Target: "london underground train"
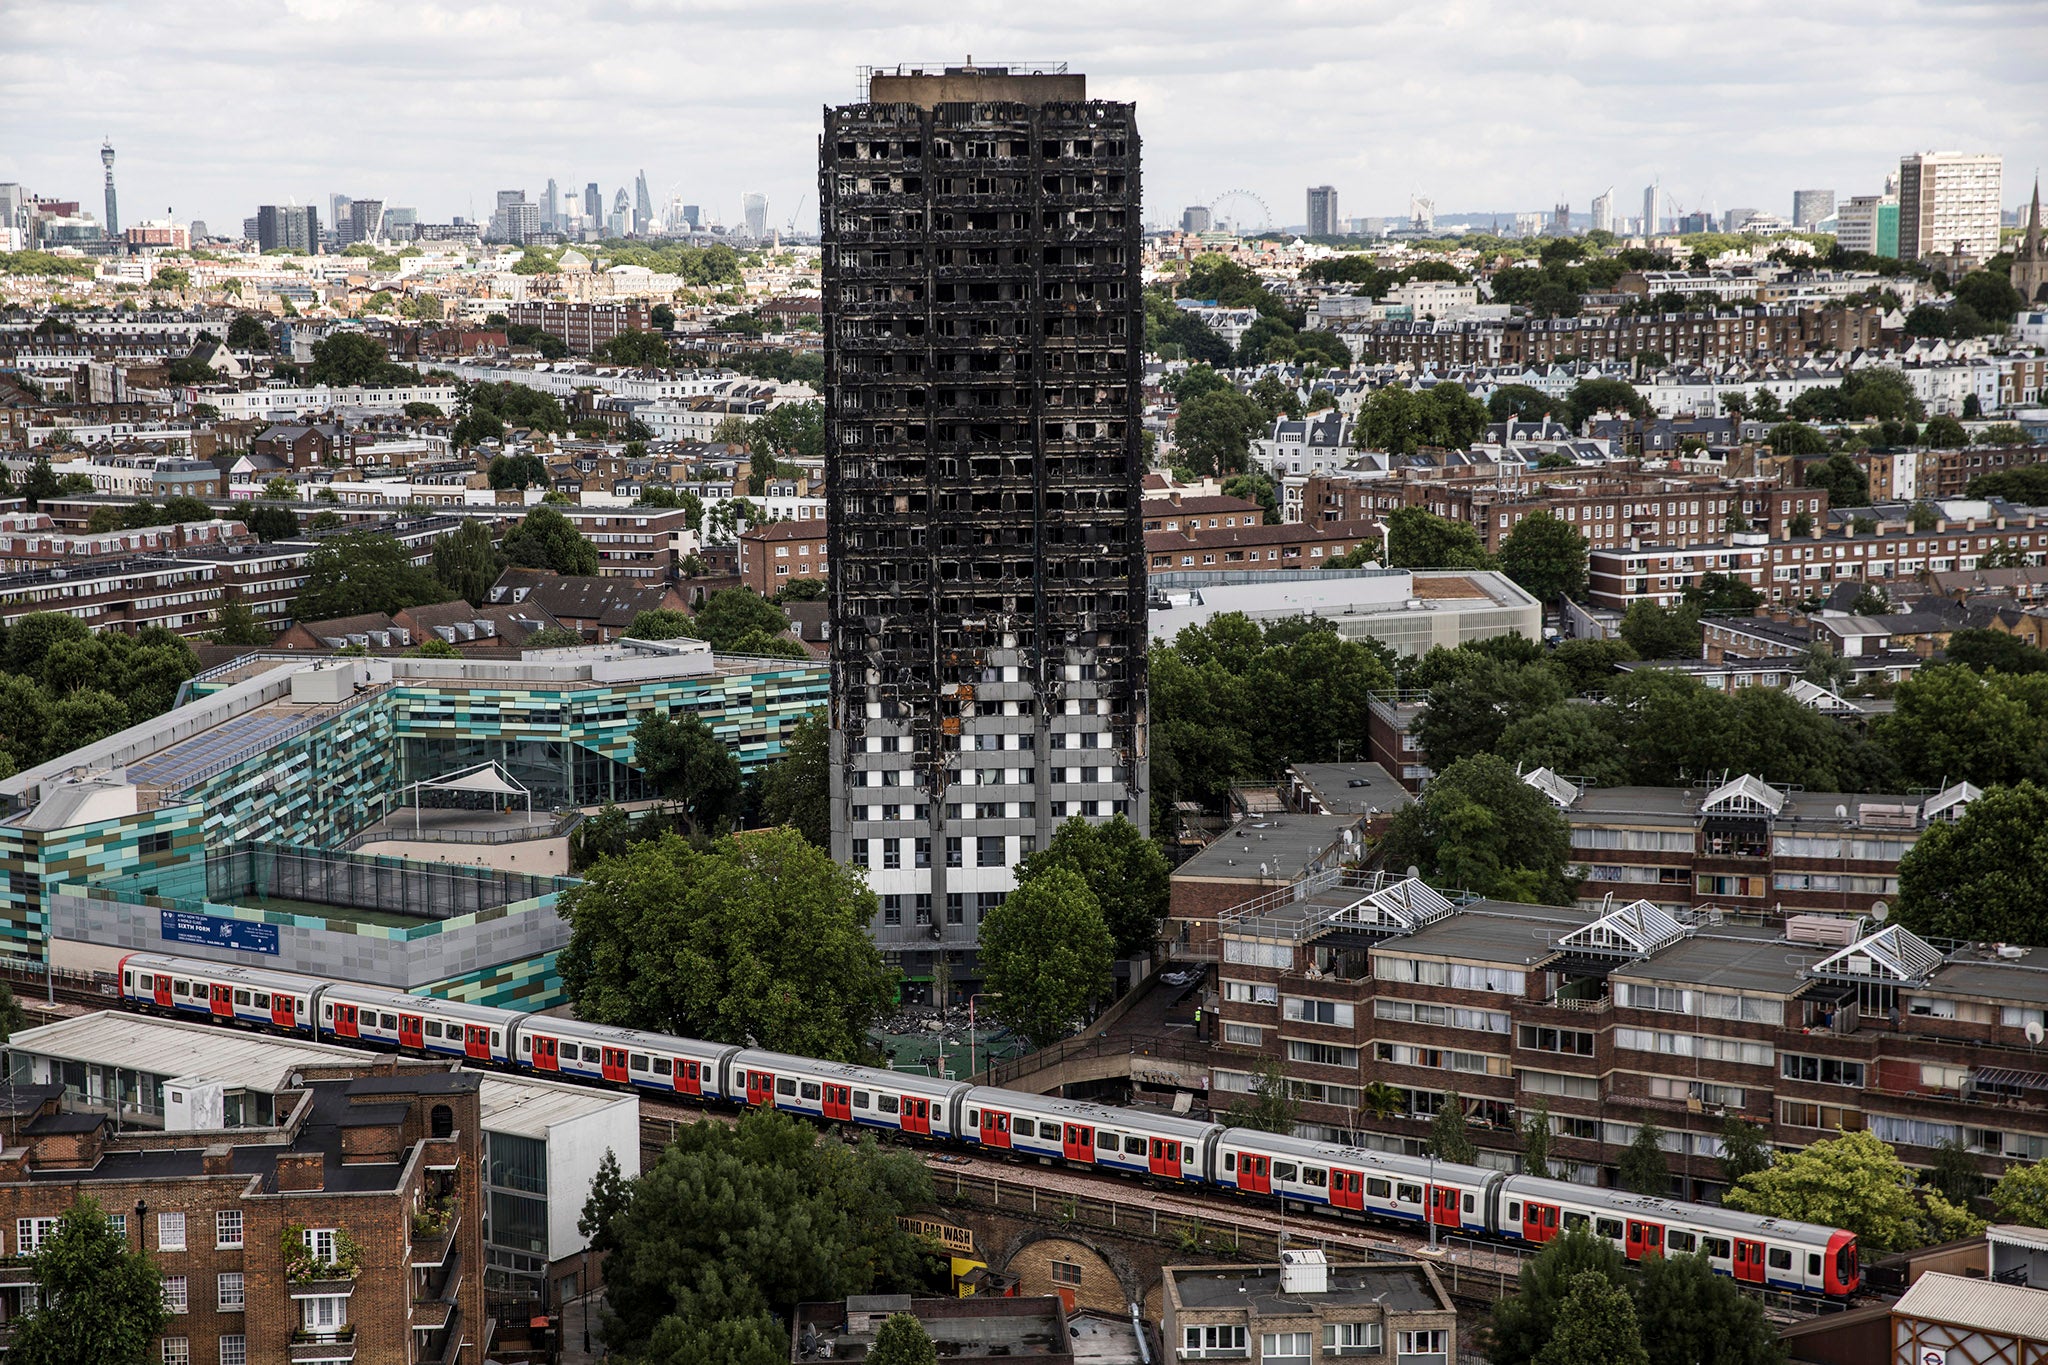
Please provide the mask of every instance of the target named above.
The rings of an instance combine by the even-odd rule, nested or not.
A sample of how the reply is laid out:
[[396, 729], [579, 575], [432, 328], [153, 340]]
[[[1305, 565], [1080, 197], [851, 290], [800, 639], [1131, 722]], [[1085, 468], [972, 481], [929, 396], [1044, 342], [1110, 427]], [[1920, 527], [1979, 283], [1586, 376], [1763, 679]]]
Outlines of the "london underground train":
[[1316, 1207], [1339, 1217], [1390, 1221], [1538, 1247], [1573, 1226], [1607, 1239], [1631, 1259], [1702, 1251], [1715, 1270], [1754, 1287], [1841, 1298], [1858, 1290], [1861, 1272], [1855, 1234], [1827, 1227], [1394, 1153], [1335, 1145], [1161, 1113], [1028, 1093], [458, 1002], [290, 973], [138, 952], [119, 962], [120, 998], [129, 1008], [347, 1045], [370, 1046], [739, 1108], [772, 1108], [807, 1118], [1015, 1157], [1089, 1167], [1145, 1180], [1214, 1188], [1250, 1199]]

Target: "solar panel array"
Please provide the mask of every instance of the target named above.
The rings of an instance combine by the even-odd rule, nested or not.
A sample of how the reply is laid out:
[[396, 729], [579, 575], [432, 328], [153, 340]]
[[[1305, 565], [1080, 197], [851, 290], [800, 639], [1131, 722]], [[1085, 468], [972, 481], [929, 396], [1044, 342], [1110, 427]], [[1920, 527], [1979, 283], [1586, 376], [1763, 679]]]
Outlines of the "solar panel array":
[[305, 720], [303, 714], [259, 712], [229, 720], [205, 733], [179, 743], [128, 767], [130, 781], [140, 785], [171, 787], [244, 750], [255, 749]]

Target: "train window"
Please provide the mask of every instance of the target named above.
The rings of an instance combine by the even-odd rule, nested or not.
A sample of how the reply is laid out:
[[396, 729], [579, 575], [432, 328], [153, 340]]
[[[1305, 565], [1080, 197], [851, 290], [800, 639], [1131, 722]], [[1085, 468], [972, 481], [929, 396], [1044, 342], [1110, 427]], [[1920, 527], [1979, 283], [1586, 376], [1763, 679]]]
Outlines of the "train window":
[[1278, 1181], [1284, 1181], [1293, 1182], [1299, 1179], [1298, 1168], [1292, 1163], [1275, 1162], [1272, 1167], [1272, 1178]]
[[1857, 1278], [1857, 1248], [1852, 1244], [1841, 1247], [1837, 1253], [1837, 1276], [1842, 1285], [1846, 1286]]
[[1584, 1212], [1566, 1211], [1563, 1215], [1564, 1226], [1568, 1229], [1584, 1229], [1589, 1225], [1590, 1219]]
[[1019, 1116], [1014, 1119], [1012, 1131], [1014, 1136], [1021, 1137], [1036, 1137], [1038, 1132], [1036, 1122], [1028, 1117]]
[[529, 1053], [531, 1050], [531, 1038], [526, 1036], [522, 1036], [519, 1041], [519, 1049], [521, 1053]]
[[630, 1054], [629, 1059], [630, 1070], [644, 1072], [649, 1070], [648, 1060], [645, 1056], [638, 1054]]
[[1709, 1236], [1701, 1237], [1701, 1248], [1710, 1259], [1728, 1260], [1731, 1256], [1731, 1245], [1727, 1239]]
[[600, 1064], [601, 1054], [599, 1048], [583, 1047], [581, 1051], [582, 1062], [590, 1064]]
[[670, 1075], [672, 1071], [672, 1064], [670, 1059], [663, 1057], [654, 1059], [653, 1068], [655, 1074], [665, 1076]]
[[326, 1020], [331, 1021], [334, 1013], [332, 1004], [323, 1005], [323, 1016]]
[[1096, 1145], [1103, 1150], [1117, 1151], [1120, 1145], [1118, 1135], [1105, 1131], [1096, 1133]]
[[1370, 1197], [1381, 1199], [1389, 1198], [1391, 1191], [1391, 1182], [1385, 1179], [1369, 1178], [1367, 1182], [1367, 1192]]
[[490, 1036], [491, 1045], [495, 1048], [502, 1045], [502, 1033], [498, 1030], [492, 1030]]
[[1236, 1153], [1226, 1153], [1224, 1157], [1224, 1167], [1225, 1171], [1234, 1171], [1236, 1164]]
[[1601, 1217], [1595, 1220], [1594, 1230], [1597, 1236], [1612, 1239], [1620, 1239], [1623, 1235], [1623, 1226], [1620, 1220]]
[[1768, 1252], [1768, 1264], [1771, 1269], [1790, 1271], [1792, 1264], [1792, 1253], [1786, 1248], [1770, 1248]]
[[379, 1026], [385, 1030], [396, 1030], [396, 1018], [393, 1014], [383, 1013], [379, 1015]]
[[1421, 1185], [1403, 1183], [1398, 1186], [1395, 1203], [1419, 1204], [1422, 1202], [1423, 1194]]
[[1141, 1155], [1146, 1153], [1147, 1148], [1145, 1138], [1131, 1136], [1124, 1139], [1123, 1147], [1126, 1153]]
[[1516, 1201], [1510, 1201], [1506, 1208], [1506, 1221], [1511, 1224], [1518, 1224], [1522, 1221], [1521, 1204]]
[[255, 996], [255, 1007], [261, 1009], [268, 1009], [271, 1003], [269, 994], [266, 992], [257, 992]]
[[176, 996], [187, 996], [191, 993], [187, 982], [181, 979], [176, 979], [173, 984], [173, 994]]
[[1303, 1167], [1303, 1179], [1308, 1186], [1320, 1188], [1327, 1187], [1327, 1173], [1323, 1168]]
[[135, 974], [131, 972], [123, 974], [124, 985], [132, 990], [135, 986]]
[[853, 1108], [866, 1109], [872, 1107], [872, 1097], [870, 1092], [856, 1089], [853, 1094]]
[[237, 1005], [246, 1006], [250, 1005], [250, 993], [246, 989], [234, 991], [234, 1000]]
[[886, 1094], [879, 1096], [880, 1102], [880, 1110], [885, 1113], [892, 1114], [898, 1113], [900, 1109], [900, 1102], [897, 1096]]
[[1469, 1192], [1464, 1194], [1463, 1199], [1463, 1211], [1468, 1214], [1476, 1211], [1476, 1196]]
[[777, 1080], [776, 1090], [778, 1094], [786, 1096], [794, 1096], [797, 1092], [797, 1083], [794, 1078], [782, 1077]]
[[1819, 1253], [1809, 1253], [1807, 1259], [1807, 1269], [1806, 1273], [1809, 1278], [1819, 1278], [1821, 1274], [1821, 1257]]
[[810, 1101], [817, 1101], [820, 1097], [821, 1091], [818, 1083], [805, 1081], [801, 1086], [801, 1098]]
[[999, 1113], [994, 1116], [994, 1126], [996, 1131], [1006, 1133], [1009, 1131], [1009, 1123], [1008, 1116]]
[[980, 1124], [979, 1110], [969, 1109], [966, 1114], [966, 1125], [970, 1128], [978, 1128]]
[[428, 1020], [424, 1026], [424, 1036], [432, 1038], [442, 1038], [442, 1026], [438, 1021]]
[[1675, 1254], [1689, 1254], [1697, 1249], [1698, 1240], [1694, 1234], [1676, 1229], [1670, 1229], [1666, 1235], [1667, 1250]]

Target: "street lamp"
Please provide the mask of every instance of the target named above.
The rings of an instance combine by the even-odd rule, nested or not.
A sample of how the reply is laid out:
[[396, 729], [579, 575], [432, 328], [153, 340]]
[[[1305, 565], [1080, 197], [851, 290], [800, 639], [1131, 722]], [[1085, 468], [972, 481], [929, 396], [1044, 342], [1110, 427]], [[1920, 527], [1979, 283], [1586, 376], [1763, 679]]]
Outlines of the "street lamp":
[[976, 1015], [975, 1002], [981, 998], [1000, 998], [1002, 993], [996, 992], [980, 992], [970, 994], [969, 1002], [970, 1022], [969, 1038], [970, 1060], [970, 1076], [978, 1074], [978, 1069], [975, 1064], [976, 1028]]

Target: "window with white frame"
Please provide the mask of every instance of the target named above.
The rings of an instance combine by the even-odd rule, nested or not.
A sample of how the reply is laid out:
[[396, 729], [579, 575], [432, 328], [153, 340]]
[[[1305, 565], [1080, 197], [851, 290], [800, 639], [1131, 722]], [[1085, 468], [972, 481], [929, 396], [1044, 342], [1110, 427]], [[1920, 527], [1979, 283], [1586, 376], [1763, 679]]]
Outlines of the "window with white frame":
[[1311, 1355], [1313, 1334], [1308, 1332], [1282, 1332], [1278, 1333], [1263, 1333], [1261, 1339], [1261, 1357], [1264, 1362], [1307, 1361]]
[[247, 1355], [246, 1336], [242, 1334], [230, 1334], [222, 1336], [219, 1340], [219, 1365], [247, 1365]]
[[246, 1304], [243, 1272], [221, 1272], [218, 1276], [218, 1289], [217, 1298], [219, 1311], [241, 1311]]
[[160, 1212], [157, 1216], [157, 1250], [183, 1250], [186, 1246], [186, 1222], [184, 1212]]
[[332, 1228], [310, 1228], [303, 1231], [304, 1242], [316, 1262], [331, 1263], [336, 1260], [337, 1246], [337, 1230]]
[[162, 1342], [162, 1365], [191, 1365], [190, 1339], [183, 1337], [165, 1337]]
[[223, 1249], [243, 1246], [243, 1213], [239, 1210], [221, 1210], [216, 1213], [216, 1246]]
[[24, 1256], [33, 1255], [47, 1238], [53, 1234], [59, 1222], [58, 1218], [18, 1218], [17, 1222], [16, 1243], [17, 1254]]
[[188, 1280], [185, 1275], [162, 1277], [162, 1292], [164, 1304], [167, 1311], [174, 1314], [182, 1314], [189, 1311]]
[[1245, 1326], [1228, 1324], [1187, 1325], [1184, 1330], [1183, 1359], [1199, 1359], [1244, 1356], [1247, 1352], [1247, 1332]]
[[306, 1331], [313, 1333], [326, 1333], [336, 1331], [347, 1323], [347, 1296], [333, 1295], [308, 1298], [304, 1300], [304, 1326]]
[[1400, 1331], [1397, 1338], [1399, 1355], [1427, 1354], [1445, 1354], [1447, 1350], [1448, 1333], [1443, 1330]]
[[1340, 1355], [1351, 1354], [1377, 1354], [1383, 1350], [1383, 1326], [1380, 1322], [1328, 1323], [1323, 1327], [1323, 1347], [1326, 1354]]

